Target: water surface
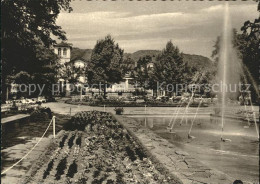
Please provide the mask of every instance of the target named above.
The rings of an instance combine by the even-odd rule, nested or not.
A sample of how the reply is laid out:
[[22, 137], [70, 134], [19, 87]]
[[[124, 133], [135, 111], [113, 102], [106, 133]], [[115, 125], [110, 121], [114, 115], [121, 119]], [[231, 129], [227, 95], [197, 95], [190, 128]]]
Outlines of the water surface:
[[[188, 133], [192, 123], [193, 117], [191, 116], [183, 117], [177, 116], [171, 133], [166, 129], [172, 119], [171, 126], [174, 121], [174, 118], [168, 117], [146, 117], [146, 127], [150, 129], [162, 137], [170, 141], [171, 143], [187, 152], [211, 168], [214, 168], [227, 174], [235, 179], [240, 179], [243, 181], [258, 183], [259, 179], [259, 142], [257, 142], [257, 136], [254, 124], [251, 124], [248, 128], [248, 122], [236, 120], [226, 118], [225, 121], [223, 136], [224, 139], [229, 139], [232, 141], [220, 142], [221, 132], [221, 119], [219, 118], [209, 116], [207, 117], [197, 117], [191, 129], [191, 135], [195, 137], [194, 139], [188, 139]], [[145, 117], [140, 117], [136, 118], [132, 116], [136, 122], [145, 126]]]

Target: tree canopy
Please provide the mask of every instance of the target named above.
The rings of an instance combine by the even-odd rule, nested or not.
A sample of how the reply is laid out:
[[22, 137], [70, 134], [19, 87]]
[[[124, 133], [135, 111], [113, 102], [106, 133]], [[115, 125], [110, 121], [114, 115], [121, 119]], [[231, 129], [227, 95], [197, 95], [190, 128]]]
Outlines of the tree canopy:
[[139, 59], [137, 63], [137, 67], [135, 69], [135, 75], [136, 81], [138, 84], [138, 86], [140, 86], [144, 88], [144, 89], [148, 89], [152, 87], [149, 86], [149, 81], [150, 81], [152, 76], [151, 75], [151, 69], [147, 66], [151, 61], [152, 63], [152, 57], [148, 55], [140, 58]]
[[[120, 67], [123, 61], [123, 56], [124, 52], [114, 40], [110, 35], [109, 35], [105, 37], [105, 38], [98, 41], [97, 42], [92, 52], [91, 59], [91, 60], [88, 67], [88, 72], [87, 76], [89, 77], [88, 79], [91, 84], [100, 84], [98, 83], [104, 84], [102, 85], [109, 84], [118, 83], [122, 81], [123, 75], [123, 73]], [[106, 87], [104, 86], [104, 97], [106, 97]]]
[[[153, 76], [153, 78], [159, 82], [165, 82], [165, 84], [171, 84], [175, 86], [177, 85], [175, 84], [185, 84], [188, 82], [190, 75], [190, 69], [187, 65], [183, 60], [182, 54], [177, 46], [174, 46], [172, 42], [170, 41], [166, 43], [166, 48], [162, 50], [162, 53], [158, 56], [156, 60], [155, 65]], [[176, 88], [174, 89], [167, 89], [173, 92], [174, 90], [176, 93]], [[166, 87], [163, 84], [162, 87]]]
[[[2, 34], [1, 39], [2, 45], [1, 49], [2, 55], [2, 78], [3, 84], [2, 89], [5, 90], [7, 84], [11, 82], [7, 79], [13, 79], [20, 72], [26, 72], [32, 79], [41, 78], [47, 80], [55, 76], [53, 72], [57, 71], [55, 67], [58, 58], [51, 52], [49, 48], [55, 41], [55, 37], [62, 40], [66, 40], [65, 32], [63, 31], [61, 27], [56, 24], [56, 20], [59, 14], [63, 10], [69, 12], [73, 10], [70, 6], [70, 0], [36, 0], [1, 0], [2, 11], [1, 22]], [[3, 96], [5, 99], [5, 92]]]

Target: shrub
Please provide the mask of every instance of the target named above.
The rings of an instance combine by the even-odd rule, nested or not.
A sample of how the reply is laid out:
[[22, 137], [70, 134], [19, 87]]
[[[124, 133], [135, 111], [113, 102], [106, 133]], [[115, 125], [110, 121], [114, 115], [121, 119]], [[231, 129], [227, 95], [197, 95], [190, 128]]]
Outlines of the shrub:
[[50, 108], [39, 108], [35, 110], [33, 109], [28, 109], [28, 112], [31, 112], [30, 115], [31, 120], [36, 121], [44, 121], [49, 119], [52, 118], [52, 113]]
[[44, 121], [48, 119], [48, 114], [45, 112], [41, 112], [40, 110], [36, 110], [32, 112], [30, 116], [31, 120], [34, 121]]
[[121, 115], [124, 111], [123, 107], [117, 107], [114, 109], [116, 112], [116, 114]]

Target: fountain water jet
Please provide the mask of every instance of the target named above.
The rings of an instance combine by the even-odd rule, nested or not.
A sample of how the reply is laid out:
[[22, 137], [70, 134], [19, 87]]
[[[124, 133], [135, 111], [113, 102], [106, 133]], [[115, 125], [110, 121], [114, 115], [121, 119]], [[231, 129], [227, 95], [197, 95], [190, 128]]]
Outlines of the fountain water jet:
[[172, 118], [171, 118], [167, 128], [170, 128], [171, 124], [174, 118], [175, 120], [177, 116], [182, 105], [182, 102], [177, 108], [175, 112], [175, 117], [173, 114]]
[[[179, 111], [183, 103], [183, 101], [177, 108], [177, 110], [175, 112], [175, 116], [172, 116], [172, 117], [166, 129], [171, 131], [173, 127], [175, 124], [176, 119], [179, 113]], [[192, 79], [191, 81], [193, 81], [189, 84], [192, 84], [197, 81], [198, 81], [199, 77], [199, 75], [195, 75]], [[185, 109], [185, 113], [186, 115], [186, 110], [190, 103], [190, 101], [191, 101], [194, 94], [193, 92], [192, 95], [192, 96], [189, 100], [188, 104]], [[184, 115], [183, 113], [182, 119], [183, 119]], [[187, 116], [186, 118], [186, 124], [187, 122]], [[172, 120], [173, 121], [173, 125], [172, 122]], [[180, 121], [182, 122], [182, 120]], [[172, 124], [172, 127], [171, 125]]]
[[[252, 82], [254, 89], [256, 92], [259, 98], [259, 92], [257, 86], [256, 88], [256, 83], [248, 69], [242, 62], [239, 62], [239, 63], [242, 68], [242, 64], [244, 69], [242, 72], [242, 75], [244, 79], [245, 84], [248, 84], [247, 77], [246, 79], [246, 74], [244, 73], [247, 73], [249, 77], [249, 80]], [[260, 140], [259, 133], [259, 129], [257, 123], [256, 116], [253, 108], [252, 99], [249, 92], [248, 93], [250, 101], [250, 104], [253, 115], [254, 125], [255, 123], [256, 132], [258, 140], [258, 141]], [[250, 127], [250, 124], [248, 115], [247, 113], [247, 118], [248, 124]], [[244, 105], [245, 107], [245, 111], [246, 109], [246, 105]]]
[[[184, 116], [185, 115], [186, 115], [187, 110], [193, 97], [194, 93], [192, 93], [192, 96], [191, 96], [187, 105], [185, 108], [185, 110], [180, 123], [182, 123]], [[174, 126], [176, 121], [177, 115], [176, 115], [173, 122], [171, 126], [171, 128], [169, 128], [169, 129], [171, 133], [175, 133], [176, 132], [171, 132], [171, 130], [172, 130]]]
[[[229, 11], [228, 2], [225, 2], [224, 22], [222, 39], [221, 42], [220, 59], [218, 65], [218, 75], [219, 81], [221, 85], [221, 93], [219, 93], [220, 98], [219, 101], [221, 99], [220, 103], [221, 105], [221, 140], [225, 142], [226, 141], [231, 141], [228, 139], [223, 139], [223, 134], [225, 122], [225, 111], [227, 104], [226, 102], [230, 99], [236, 99], [239, 90], [235, 90], [235, 92], [228, 91], [226, 87], [233, 85], [237, 85], [238, 88], [238, 84], [240, 81], [241, 76], [243, 76], [246, 81], [245, 71], [246, 73], [247, 71], [248, 76], [252, 83], [255, 89], [257, 89], [256, 84], [247, 68], [242, 63], [237, 57], [237, 54], [232, 44], [232, 34], [229, 17]], [[252, 99], [250, 98], [249, 97], [251, 106], [253, 113], [256, 131], [259, 141], [259, 133], [255, 115], [254, 110], [253, 112]], [[256, 90], [258, 95], [259, 94], [258, 90]], [[246, 110], [246, 105], [245, 108]]]
[[[192, 94], [186, 107], [181, 120], [180, 122], [180, 126], [182, 124], [184, 117], [187, 113], [187, 111], [190, 105], [192, 99], [194, 95], [194, 92], [192, 92]], [[186, 120], [187, 122], [187, 118], [186, 116]]]
[[227, 49], [227, 40], [228, 32], [227, 34], [228, 18], [228, 3], [226, 2], [225, 6], [225, 10], [224, 27], [224, 34], [223, 43], [224, 41], [223, 48], [223, 52], [224, 50], [223, 57], [223, 79], [222, 83], [223, 87], [221, 88], [222, 90], [222, 111], [221, 116], [222, 127], [221, 140], [223, 140], [222, 133], [223, 135], [224, 127], [224, 113], [226, 96], [225, 95], [225, 90], [224, 90], [226, 83], [226, 70], [227, 54], [228, 50]]
[[247, 119], [248, 126], [244, 126], [244, 128], [249, 128], [250, 124], [249, 120], [249, 116], [248, 116], [246, 104], [244, 104], [245, 111], [246, 115], [246, 119]]
[[[228, 2], [225, 2], [224, 20], [223, 31], [220, 48], [220, 59], [218, 63], [218, 78], [221, 89], [219, 90], [221, 90], [218, 95], [219, 96], [219, 100], [221, 111], [221, 141], [231, 141], [223, 138], [223, 134], [225, 122], [225, 112], [227, 104], [226, 102], [230, 99], [236, 99], [238, 95], [238, 85], [240, 81], [241, 69], [240, 65], [236, 62], [238, 61], [237, 54], [234, 48], [233, 49], [232, 38], [232, 32], [230, 19]], [[235, 87], [235, 91], [230, 90], [232, 85], [236, 86]]]
[[191, 123], [191, 126], [188, 133], [188, 138], [190, 139], [194, 139], [195, 137], [190, 135], [193, 125], [198, 113], [198, 111], [202, 102], [202, 96], [199, 103], [199, 104], [196, 110], [196, 112], [193, 119]]
[[174, 117], [174, 115], [173, 115], [169, 123], [167, 128], [166, 129], [170, 131], [171, 133], [175, 133], [176, 132], [171, 132], [173, 126], [174, 126], [176, 119], [179, 113], [179, 111], [182, 106], [183, 102], [180, 102], [182, 103], [178, 106], [176, 111], [174, 112], [176, 112]]
[[259, 142], [259, 132], [256, 120], [256, 116], [254, 111], [252, 103], [252, 100], [251, 95], [249, 99], [250, 99], [251, 108], [253, 113], [253, 117], [255, 125], [257, 135], [258, 139]]

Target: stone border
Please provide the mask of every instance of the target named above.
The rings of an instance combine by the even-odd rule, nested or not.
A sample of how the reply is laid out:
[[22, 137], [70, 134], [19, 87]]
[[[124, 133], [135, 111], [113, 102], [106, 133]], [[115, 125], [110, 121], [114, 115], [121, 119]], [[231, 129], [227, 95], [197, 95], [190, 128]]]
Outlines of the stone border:
[[157, 157], [153, 155], [149, 149], [147, 149], [147, 148], [139, 138], [135, 134], [131, 129], [119, 120], [118, 116], [122, 116], [120, 115], [115, 115], [111, 113], [110, 113], [112, 116], [114, 118], [123, 126], [131, 136], [137, 143], [138, 144], [142, 147], [145, 152], [146, 155], [151, 159], [154, 164], [156, 169], [160, 171], [162, 174], [167, 175], [168, 175], [175, 180], [176, 180], [176, 184], [184, 184], [179, 178], [179, 177], [175, 175], [176, 174], [170, 172], [160, 161]]
[[[214, 184], [233, 184], [234, 179], [224, 173], [218, 171], [210, 168], [206, 166], [199, 161], [192, 157], [187, 153], [177, 148], [168, 141], [164, 139], [157, 135], [147, 128], [143, 128], [133, 123], [133, 119], [123, 116], [118, 115], [114, 115], [119, 122], [123, 124], [123, 125], [129, 132], [132, 136], [136, 138], [145, 149], [151, 154], [155, 161], [161, 163], [163, 167], [167, 168], [167, 169], [171, 174], [179, 179], [182, 183], [187, 184], [192, 184], [194, 183], [199, 184], [204, 183], [209, 184], [207, 183]], [[130, 123], [123, 120], [127, 119]]]

